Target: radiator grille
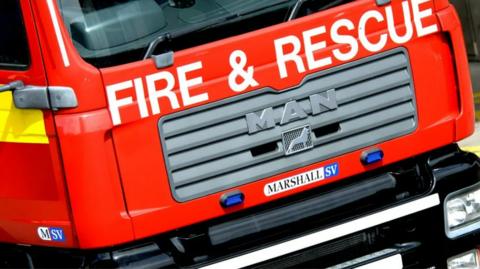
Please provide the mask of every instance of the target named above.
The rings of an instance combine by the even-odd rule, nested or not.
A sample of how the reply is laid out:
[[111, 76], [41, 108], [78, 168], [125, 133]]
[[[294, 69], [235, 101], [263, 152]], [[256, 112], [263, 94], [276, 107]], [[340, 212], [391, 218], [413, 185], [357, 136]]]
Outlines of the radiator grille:
[[[300, 86], [280, 92], [268, 88], [232, 98], [216, 103], [166, 116], [159, 121], [159, 130], [173, 194], [178, 201], [186, 201], [264, 178], [327, 159], [413, 132], [417, 124], [416, 108], [412, 78], [407, 53], [403, 48], [391, 51], [308, 76]], [[282, 139], [282, 133], [307, 125], [311, 127], [313, 148], [293, 155], [286, 155]], [[253, 112], [257, 113], [268, 107], [273, 107], [276, 124], [274, 128], [267, 129], [253, 134], [249, 134], [245, 115]], [[338, 108], [313, 116], [308, 97], [315, 94], [323, 94], [334, 88]], [[308, 113], [308, 117], [283, 125], [279, 125], [284, 104], [294, 99]]]

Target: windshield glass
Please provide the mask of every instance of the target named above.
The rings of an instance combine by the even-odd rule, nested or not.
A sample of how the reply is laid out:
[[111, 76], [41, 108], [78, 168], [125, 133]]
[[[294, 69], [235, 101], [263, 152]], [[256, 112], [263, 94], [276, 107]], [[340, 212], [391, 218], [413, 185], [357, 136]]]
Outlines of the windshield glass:
[[[251, 31], [286, 21], [293, 13], [298, 17], [329, 7], [334, 3], [347, 2], [348, 0], [317, 1], [313, 0], [113, 0], [109, 1], [101, 0], [58, 0], [59, 5], [64, 22], [73, 40], [75, 46], [83, 58], [95, 66], [100, 67], [106, 67], [141, 60], [144, 56], [149, 45], [156, 39], [163, 36], [168, 37], [156, 48], [155, 53], [170, 50], [175, 51]], [[300, 12], [295, 7], [300, 3], [304, 3]]]

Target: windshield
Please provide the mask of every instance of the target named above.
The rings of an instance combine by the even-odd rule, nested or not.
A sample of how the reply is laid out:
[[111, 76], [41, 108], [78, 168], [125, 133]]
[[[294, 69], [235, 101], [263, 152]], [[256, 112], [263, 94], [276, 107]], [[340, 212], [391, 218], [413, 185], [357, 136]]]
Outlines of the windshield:
[[[73, 40], [75, 46], [83, 58], [95, 66], [100, 67], [106, 67], [141, 60], [144, 56], [149, 45], [156, 39], [163, 36], [167, 36], [154, 53], [170, 50], [175, 51], [251, 31], [286, 21], [294, 15], [298, 17], [329, 7], [333, 3], [348, 2], [349, 0], [250, 0], [113, 0], [109, 1], [101, 0], [58, 0], [59, 5], [64, 22]], [[297, 11], [300, 3], [302, 7], [301, 11]]]

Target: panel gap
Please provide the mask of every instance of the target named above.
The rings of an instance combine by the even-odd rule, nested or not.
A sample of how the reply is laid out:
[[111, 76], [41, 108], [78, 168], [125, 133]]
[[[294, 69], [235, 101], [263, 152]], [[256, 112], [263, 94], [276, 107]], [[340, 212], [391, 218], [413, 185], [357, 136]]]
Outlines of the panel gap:
[[314, 133], [317, 138], [331, 134], [338, 132], [340, 129], [340, 125], [339, 123], [335, 123], [333, 124], [332, 124], [320, 127], [313, 130]]
[[274, 142], [272, 142], [258, 146], [255, 147], [250, 149], [252, 156], [255, 157], [272, 152], [274, 152], [278, 150], [278, 146], [276, 141]]

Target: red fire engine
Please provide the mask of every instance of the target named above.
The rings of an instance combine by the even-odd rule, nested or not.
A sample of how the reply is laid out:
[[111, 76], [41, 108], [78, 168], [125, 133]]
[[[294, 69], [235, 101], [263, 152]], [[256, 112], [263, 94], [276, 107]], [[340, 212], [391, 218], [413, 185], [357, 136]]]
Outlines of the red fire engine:
[[0, 267], [205, 267], [209, 268], [270, 267], [323, 267], [346, 268], [375, 264], [390, 268], [479, 266], [480, 212], [480, 161], [475, 155], [461, 151], [455, 143], [473, 133], [474, 115], [472, 91], [460, 22], [448, 0], [195, 0], [4, 0], [0, 2], [1, 37], [0, 50], [0, 153]]

